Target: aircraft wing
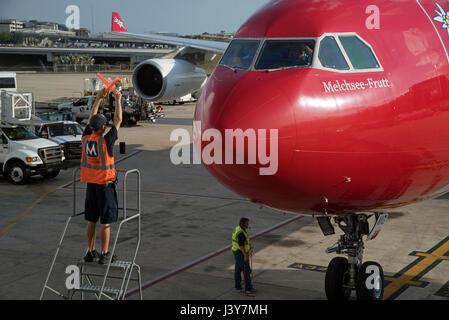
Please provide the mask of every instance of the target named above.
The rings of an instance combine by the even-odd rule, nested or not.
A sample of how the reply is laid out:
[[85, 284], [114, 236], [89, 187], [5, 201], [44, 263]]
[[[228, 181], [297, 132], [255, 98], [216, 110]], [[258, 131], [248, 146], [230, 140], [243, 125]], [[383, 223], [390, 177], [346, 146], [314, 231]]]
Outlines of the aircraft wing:
[[228, 46], [229, 43], [224, 42], [204, 40], [175, 37], [158, 35], [144, 34], [137, 34], [126, 32], [112, 32], [112, 34], [117, 35], [121, 35], [129, 37], [133, 37], [138, 39], [151, 40], [168, 44], [180, 46], [193, 48], [206, 51], [223, 54]]

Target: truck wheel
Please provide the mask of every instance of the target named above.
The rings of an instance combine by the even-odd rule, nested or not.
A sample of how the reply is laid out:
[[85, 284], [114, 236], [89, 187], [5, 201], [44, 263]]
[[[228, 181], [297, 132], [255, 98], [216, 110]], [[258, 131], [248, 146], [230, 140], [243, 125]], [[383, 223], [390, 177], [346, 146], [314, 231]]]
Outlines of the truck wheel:
[[122, 125], [123, 127], [127, 127], [128, 125], [128, 119], [127, 115], [124, 115], [122, 118]]
[[27, 183], [31, 175], [30, 174], [30, 170], [23, 164], [19, 162], [15, 162], [8, 166], [7, 173], [8, 171], [8, 177], [13, 184], [22, 185]]
[[124, 115], [123, 116], [123, 126], [125, 127], [129, 127], [133, 125], [133, 122], [130, 115], [126, 114]]
[[54, 171], [43, 174], [41, 175], [46, 179], [51, 179], [57, 177], [60, 172], [60, 170], [54, 170]]

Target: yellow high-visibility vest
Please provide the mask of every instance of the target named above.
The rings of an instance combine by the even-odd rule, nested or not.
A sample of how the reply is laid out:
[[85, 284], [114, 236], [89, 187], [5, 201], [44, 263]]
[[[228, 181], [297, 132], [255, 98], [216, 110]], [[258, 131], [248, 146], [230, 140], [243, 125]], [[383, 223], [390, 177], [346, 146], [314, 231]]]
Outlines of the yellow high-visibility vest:
[[239, 226], [237, 226], [232, 236], [232, 251], [236, 251], [240, 250], [240, 247], [238, 241], [238, 236], [242, 231], [245, 236], [246, 240], [245, 241], [244, 248], [246, 253], [248, 253], [250, 251], [251, 247], [249, 238], [245, 230]]

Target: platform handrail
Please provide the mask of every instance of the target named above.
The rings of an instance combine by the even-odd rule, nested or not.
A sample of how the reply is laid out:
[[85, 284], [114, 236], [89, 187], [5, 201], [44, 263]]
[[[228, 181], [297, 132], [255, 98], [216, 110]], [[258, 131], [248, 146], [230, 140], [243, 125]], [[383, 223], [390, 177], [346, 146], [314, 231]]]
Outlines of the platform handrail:
[[127, 201], [127, 196], [126, 198], [127, 190], [127, 179], [129, 174], [135, 173], [137, 176], [137, 209], [140, 214], [141, 210], [141, 201], [140, 196], [141, 190], [140, 171], [137, 169], [133, 169], [129, 170], [126, 170], [124, 177], [123, 190], [123, 211], [124, 219], [126, 219], [127, 215], [127, 205], [126, 207]]
[[[133, 169], [129, 170], [126, 170], [124, 179], [123, 184], [123, 203], [124, 219], [120, 223], [116, 233], [110, 260], [109, 260], [108, 264], [103, 281], [99, 294], [98, 299], [101, 299], [106, 283], [112, 261], [112, 258], [114, 255], [120, 232], [121, 229], [124, 223], [138, 218], [138, 237], [133, 259], [132, 264], [134, 267], [138, 251], [140, 247], [141, 239], [141, 218], [140, 195], [140, 171], [137, 169]], [[137, 198], [138, 213], [130, 217], [126, 217], [126, 193], [127, 180], [128, 174], [130, 174], [134, 172], [137, 176], [138, 200]], [[132, 271], [132, 267], [129, 272], [127, 281], [125, 287], [123, 287], [124, 281], [122, 284], [121, 289], [123, 289], [121, 299], [123, 300], [129, 283]], [[123, 280], [126, 281], [126, 275]], [[123, 172], [122, 170], [118, 172]]]
[[45, 290], [46, 289], [48, 289], [61, 296], [63, 296], [62, 294], [48, 286], [48, 282], [49, 280], [54, 266], [62, 244], [66, 232], [70, 222], [73, 216], [69, 216], [67, 220], [64, 228], [62, 233], [54, 255], [51, 263], [49, 271], [46, 278], [45, 283], [40, 296], [40, 300], [42, 300]]
[[74, 169], [73, 174], [73, 181], [72, 185], [73, 195], [72, 200], [73, 198], [73, 206], [72, 204], [73, 212], [73, 216], [77, 215], [76, 214], [76, 180], [77, 172], [80, 171], [80, 167], [78, 167]]

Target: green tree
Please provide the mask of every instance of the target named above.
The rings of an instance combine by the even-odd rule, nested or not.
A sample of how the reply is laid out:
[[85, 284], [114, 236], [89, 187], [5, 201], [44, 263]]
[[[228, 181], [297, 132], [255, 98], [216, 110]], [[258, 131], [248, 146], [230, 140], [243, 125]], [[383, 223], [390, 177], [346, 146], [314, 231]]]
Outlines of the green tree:
[[1, 32], [0, 35], [0, 43], [7, 44], [11, 43], [12, 38], [12, 34], [8, 32]]
[[90, 55], [76, 54], [71, 54], [67, 55], [61, 56], [56, 57], [55, 62], [58, 64], [67, 64], [86, 65], [91, 65], [94, 63], [94, 59]]
[[12, 43], [17, 44], [23, 44], [24, 38], [23, 34], [19, 33], [13, 33], [12, 36], [12, 40], [11, 38]]

